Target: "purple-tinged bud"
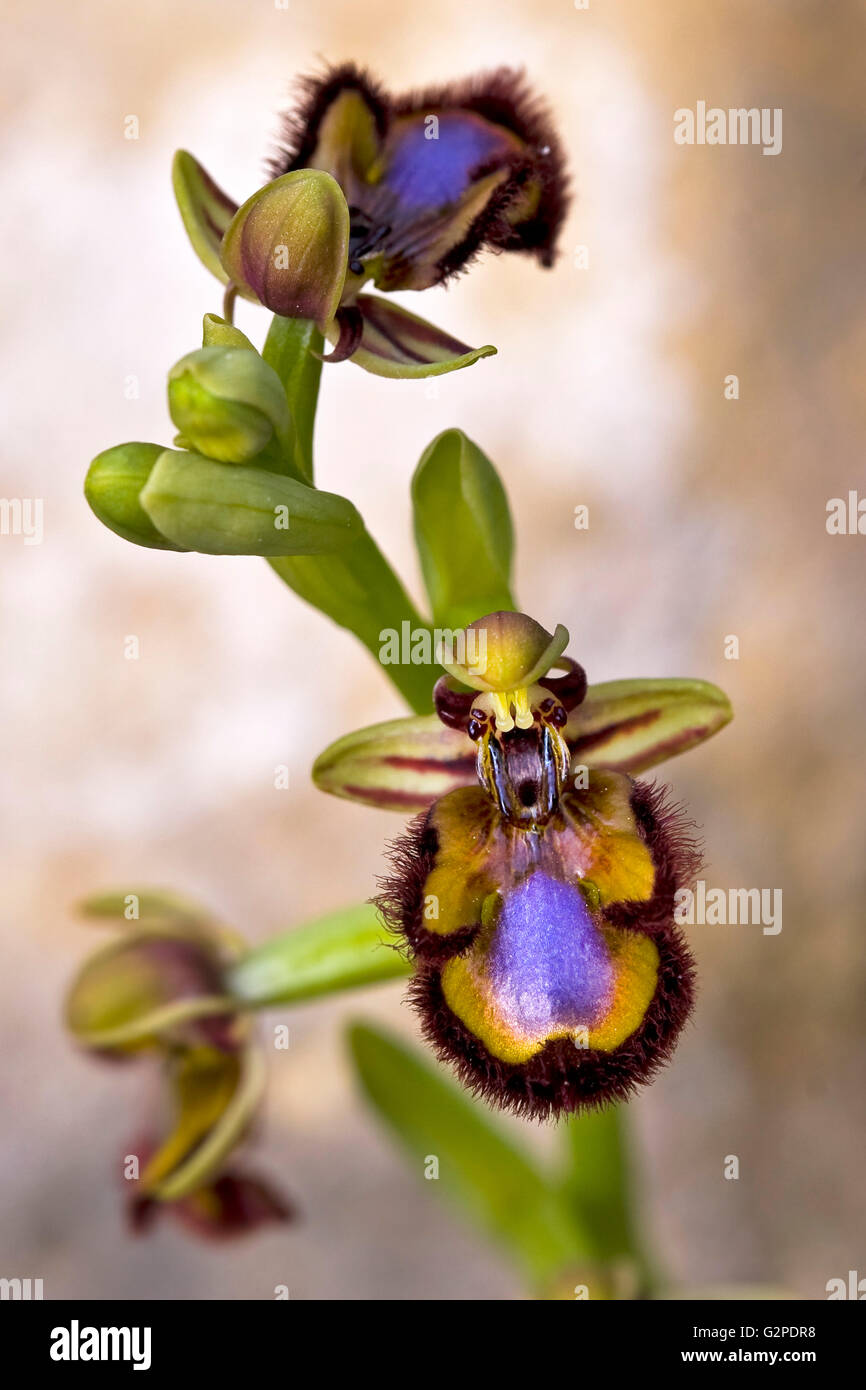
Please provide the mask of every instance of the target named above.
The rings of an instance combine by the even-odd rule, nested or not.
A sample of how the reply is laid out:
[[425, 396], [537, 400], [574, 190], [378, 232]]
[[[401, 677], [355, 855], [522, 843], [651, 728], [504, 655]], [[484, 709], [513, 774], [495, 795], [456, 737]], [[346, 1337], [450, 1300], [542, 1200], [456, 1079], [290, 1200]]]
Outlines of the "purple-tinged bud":
[[323, 329], [332, 322], [340, 305], [346, 278], [349, 242], [349, 209], [340, 187], [330, 175], [319, 170], [303, 169], [281, 176], [258, 191], [240, 207], [226, 231], [221, 250], [222, 266], [243, 296], [259, 302], [280, 316], [313, 320]]

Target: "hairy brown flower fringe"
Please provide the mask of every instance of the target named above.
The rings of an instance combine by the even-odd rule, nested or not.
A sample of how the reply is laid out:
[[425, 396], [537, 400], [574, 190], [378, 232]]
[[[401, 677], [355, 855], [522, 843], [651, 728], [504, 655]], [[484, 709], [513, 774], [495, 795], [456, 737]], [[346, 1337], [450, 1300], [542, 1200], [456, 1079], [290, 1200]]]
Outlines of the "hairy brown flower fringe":
[[[570, 201], [563, 150], [547, 107], [530, 89], [522, 71], [505, 67], [455, 83], [432, 87], [391, 100], [378, 82], [352, 62], [328, 68], [320, 77], [307, 76], [298, 80], [296, 105], [282, 117], [282, 126], [266, 169], [271, 179], [306, 165], [315, 148], [322, 118], [335, 97], [345, 90], [358, 90], [371, 110], [380, 138], [385, 138], [392, 117], [439, 109], [468, 110], [512, 131], [536, 153], [513, 156], [510, 175], [469, 228], [465, 236], [439, 263], [440, 283], [464, 269], [484, 249], [532, 252], [546, 268], [553, 264], [558, 236]], [[542, 187], [536, 212], [516, 227], [510, 224], [506, 215], [529, 179], [537, 179]], [[497, 160], [472, 172], [477, 179], [500, 164]]]
[[636, 781], [630, 802], [641, 834], [652, 854], [656, 875], [653, 895], [648, 901], [615, 904], [603, 916], [612, 925], [651, 936], [660, 955], [658, 987], [640, 1028], [613, 1052], [577, 1048], [571, 1039], [552, 1040], [526, 1064], [514, 1065], [495, 1059], [449, 1008], [443, 997], [440, 974], [444, 961], [466, 949], [480, 929], [476, 924], [445, 938], [436, 938], [423, 926], [424, 886], [435, 858], [438, 836], [429, 823], [429, 813], [420, 816], [391, 848], [392, 873], [383, 881], [377, 904], [388, 925], [408, 943], [415, 957], [416, 970], [407, 995], [421, 1019], [423, 1033], [441, 1060], [451, 1063], [462, 1083], [489, 1102], [529, 1117], [549, 1118], [626, 1099], [668, 1061], [693, 1005], [695, 974], [693, 960], [682, 933], [673, 921], [674, 893], [692, 883], [700, 867], [701, 851], [680, 806], [671, 804], [666, 787]]

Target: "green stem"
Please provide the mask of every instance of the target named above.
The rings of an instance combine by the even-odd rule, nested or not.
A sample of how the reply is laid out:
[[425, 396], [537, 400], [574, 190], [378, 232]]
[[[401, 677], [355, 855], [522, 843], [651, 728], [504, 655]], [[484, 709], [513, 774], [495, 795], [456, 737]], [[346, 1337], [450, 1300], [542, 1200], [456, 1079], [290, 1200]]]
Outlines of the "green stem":
[[[412, 634], [430, 628], [419, 614], [375, 542], [365, 530], [341, 552], [328, 555], [279, 557], [268, 560], [273, 569], [299, 596], [355, 635], [378, 661], [387, 630], [393, 630], [400, 635], [406, 622]], [[383, 670], [416, 713], [428, 713], [432, 708], [432, 690], [437, 671], [429, 665], [411, 663], [382, 665]]]
[[[412, 635], [429, 629], [374, 540], [366, 531], [339, 554], [280, 557], [269, 561], [278, 576], [302, 598], [358, 638], [378, 661], [387, 630], [402, 633], [407, 622]], [[319, 354], [323, 338], [313, 323], [274, 316], [261, 354], [283, 381], [294, 425], [294, 463], [306, 480], [313, 481], [313, 436], [322, 364]], [[410, 662], [382, 667], [414, 712], [426, 713], [432, 708], [432, 689], [438, 670], [432, 666]]]
[[646, 1293], [656, 1285], [656, 1273], [641, 1240], [635, 1213], [632, 1164], [628, 1138], [625, 1106], [618, 1104], [570, 1118], [563, 1128], [567, 1159], [562, 1185], [563, 1195], [571, 1202], [589, 1236], [594, 1256], [600, 1263], [611, 1265], [622, 1259], [630, 1261], [636, 1268], [642, 1291]]
[[284, 318], [274, 315], [262, 352], [263, 359], [276, 371], [284, 385], [294, 427], [294, 461], [302, 476], [312, 483], [314, 477], [313, 436], [322, 364], [320, 354], [324, 339], [315, 324], [309, 320]]
[[254, 1008], [293, 1003], [342, 990], [405, 977], [411, 973], [411, 967], [395, 948], [371, 903], [336, 912], [270, 939], [250, 951], [228, 970], [224, 984], [235, 1000]]

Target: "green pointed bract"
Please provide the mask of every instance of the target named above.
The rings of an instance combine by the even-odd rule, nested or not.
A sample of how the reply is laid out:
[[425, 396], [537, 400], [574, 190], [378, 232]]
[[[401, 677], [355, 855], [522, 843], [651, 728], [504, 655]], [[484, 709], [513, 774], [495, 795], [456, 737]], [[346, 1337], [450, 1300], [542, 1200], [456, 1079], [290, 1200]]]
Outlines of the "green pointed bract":
[[207, 313], [203, 319], [203, 347], [240, 348], [256, 352], [254, 345], [239, 329], [218, 315]]
[[286, 396], [278, 376], [257, 353], [242, 347], [209, 346], [189, 353], [172, 368], [168, 377], [168, 401], [171, 417], [188, 447], [209, 458], [226, 463], [246, 464], [257, 458], [273, 440], [289, 455], [292, 447], [292, 428]]
[[182, 548], [210, 554], [275, 556], [325, 554], [342, 549], [361, 531], [362, 522], [354, 506], [342, 497], [308, 487], [294, 479], [251, 466], [240, 468], [207, 459], [197, 454], [165, 450], [157, 461], [140, 501], [157, 529]]
[[97, 518], [108, 528], [123, 539], [144, 547], [178, 551], [186, 548], [162, 535], [140, 503], [140, 495], [164, 449], [162, 445], [148, 443], [130, 442], [105, 450], [92, 461], [85, 480], [84, 490], [87, 501]]
[[660, 678], [611, 681], [590, 686], [585, 701], [572, 713], [563, 732], [576, 763], [635, 775], [689, 750], [714, 735], [732, 719], [733, 711], [728, 697], [715, 685], [701, 680]]
[[176, 199], [183, 222], [193, 248], [205, 267], [223, 283], [227, 283], [229, 278], [220, 261], [220, 248], [223, 236], [237, 210], [237, 204], [222, 191], [199, 162], [188, 151], [180, 150], [175, 154], [172, 170], [172, 179]]
[[415, 538], [425, 583], [436, 623], [448, 628], [462, 628], [483, 614], [514, 607], [510, 589], [513, 546], [513, 532], [507, 498], [495, 468], [480, 449], [459, 430], [451, 428], [434, 439], [421, 458], [412, 482], [412, 494]]
[[[733, 717], [729, 700], [719, 688], [706, 682], [686, 679], [613, 681], [589, 687], [585, 701], [573, 712], [564, 731], [572, 756], [572, 768], [604, 769], [635, 775], [694, 747], [719, 731]], [[435, 714], [388, 721], [346, 735], [324, 750], [313, 765], [313, 780], [321, 790], [364, 805], [411, 814], [425, 809], [448, 791], [477, 785], [476, 746], [466, 734], [443, 725]]]
[[[495, 354], [497, 350], [491, 344], [474, 350], [416, 315], [381, 297], [361, 294], [355, 299], [355, 305], [362, 315], [363, 327], [360, 344], [348, 360], [373, 374], [391, 378], [415, 379], [441, 375], [472, 365], [480, 359]], [[339, 327], [333, 324], [328, 330], [329, 340], [335, 344], [339, 339]]]
[[242, 205], [228, 226], [220, 252], [223, 270], [244, 297], [257, 301], [283, 317], [311, 319], [323, 329], [332, 321], [341, 302], [346, 276], [349, 239], [349, 209], [337, 181], [322, 171], [303, 169], [281, 176], [263, 187]]

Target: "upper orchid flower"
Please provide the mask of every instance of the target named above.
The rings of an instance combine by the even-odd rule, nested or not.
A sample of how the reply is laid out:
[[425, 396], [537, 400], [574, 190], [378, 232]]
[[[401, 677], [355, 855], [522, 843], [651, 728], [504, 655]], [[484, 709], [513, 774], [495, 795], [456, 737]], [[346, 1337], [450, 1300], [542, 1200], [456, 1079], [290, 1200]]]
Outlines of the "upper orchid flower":
[[313, 775], [319, 786], [338, 795], [396, 809], [425, 809], [393, 849], [393, 870], [379, 904], [385, 918], [409, 946], [416, 970], [410, 990], [428, 1038], [471, 1088], [501, 1105], [545, 1117], [624, 1097], [668, 1058], [691, 1008], [693, 964], [674, 919], [674, 896], [697, 870], [697, 850], [662, 788], [634, 781], [631, 775], [693, 746], [725, 725], [732, 712], [720, 690], [698, 681], [629, 681], [587, 689], [584, 671], [563, 653], [569, 636], [561, 625], [552, 635], [526, 615], [498, 611], [454, 635], [434, 695], [437, 713], [374, 727], [339, 741], [318, 758]]
[[466, 366], [496, 350], [490, 346], [473, 350], [414, 315], [381, 298], [360, 292], [367, 281], [384, 291], [417, 290], [440, 284], [463, 269], [483, 247], [532, 252], [549, 267], [567, 203], [561, 153], [548, 119], [518, 73], [504, 68], [465, 83], [394, 99], [351, 63], [304, 83], [301, 103], [286, 121], [278, 151], [270, 164], [271, 181], [238, 208], [190, 154], [180, 150], [174, 162], [175, 191], [188, 234], [201, 261], [225, 284], [283, 316], [313, 319], [335, 347], [330, 360], [350, 359], [375, 374], [399, 377], [430, 376]]

